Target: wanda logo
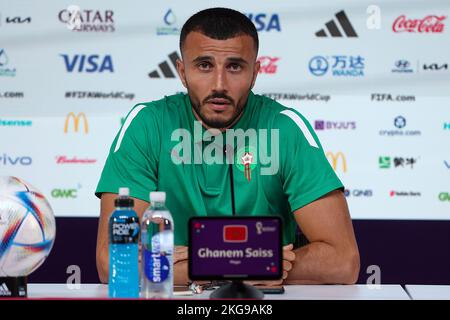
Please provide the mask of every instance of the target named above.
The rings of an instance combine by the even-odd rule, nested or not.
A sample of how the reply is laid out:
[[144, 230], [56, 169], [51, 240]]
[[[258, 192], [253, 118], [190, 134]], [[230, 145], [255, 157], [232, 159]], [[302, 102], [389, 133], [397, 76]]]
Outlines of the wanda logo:
[[258, 58], [258, 60], [260, 63], [260, 68], [259, 73], [274, 74], [277, 72], [277, 67], [276, 62], [281, 58], [276, 57], [262, 56]]
[[394, 32], [407, 32], [430, 33], [442, 33], [444, 30], [444, 25], [443, 21], [448, 17], [445, 16], [429, 15], [422, 19], [407, 19], [405, 15], [400, 15], [394, 22], [392, 28]]

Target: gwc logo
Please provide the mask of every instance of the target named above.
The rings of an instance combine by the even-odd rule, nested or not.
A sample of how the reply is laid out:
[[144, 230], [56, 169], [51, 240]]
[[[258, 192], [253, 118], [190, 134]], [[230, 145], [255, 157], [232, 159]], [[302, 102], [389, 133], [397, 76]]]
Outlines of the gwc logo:
[[51, 196], [56, 199], [76, 199], [78, 196], [78, 192], [80, 188], [81, 190], [81, 185], [80, 185], [76, 188], [69, 189], [71, 188], [64, 189], [60, 188], [56, 188], [51, 191]]
[[441, 192], [439, 195], [439, 200], [443, 202], [445, 201], [446, 202], [450, 202], [450, 193], [448, 192]]

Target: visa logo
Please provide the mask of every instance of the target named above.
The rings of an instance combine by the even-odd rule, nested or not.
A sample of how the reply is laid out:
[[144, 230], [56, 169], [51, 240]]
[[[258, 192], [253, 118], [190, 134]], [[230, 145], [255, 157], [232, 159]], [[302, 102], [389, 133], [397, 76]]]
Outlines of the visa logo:
[[240, 243], [247, 242], [248, 238], [248, 230], [246, 225], [228, 225], [223, 227], [223, 238], [224, 242]]
[[444, 163], [448, 170], [449, 168], [450, 170], [450, 162], [448, 162], [444, 160]]
[[112, 59], [111, 55], [106, 55], [102, 57], [98, 55], [79, 55], [77, 54], [72, 57], [66, 54], [60, 54], [63, 58], [67, 72], [85, 72], [89, 73], [98, 72], [100, 73], [106, 71], [110, 72], [114, 72]]
[[280, 21], [279, 18], [278, 14], [266, 15], [268, 14], [263, 13], [253, 14], [254, 13], [250, 13], [245, 15], [254, 23], [257, 30], [258, 31], [263, 31], [270, 32], [271, 30], [275, 30], [279, 32], [281, 31]]
[[4, 155], [0, 156], [0, 164], [7, 165], [20, 165], [27, 166], [32, 164], [32, 158], [27, 156], [19, 157], [12, 157], [6, 154], [2, 154]]

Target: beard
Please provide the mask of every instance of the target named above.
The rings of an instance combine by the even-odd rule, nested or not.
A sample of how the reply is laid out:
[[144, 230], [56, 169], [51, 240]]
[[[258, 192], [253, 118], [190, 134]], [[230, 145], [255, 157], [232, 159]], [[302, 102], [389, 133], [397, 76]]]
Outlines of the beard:
[[[221, 129], [226, 128], [233, 124], [236, 120], [241, 114], [246, 104], [238, 105], [233, 99], [224, 93], [216, 92], [205, 98], [202, 102], [198, 101], [193, 101], [190, 94], [189, 95], [192, 107], [198, 116], [202, 121], [206, 125], [211, 128]], [[225, 118], [220, 116], [220, 112], [212, 116], [208, 115], [205, 110], [207, 103], [212, 99], [226, 99], [229, 103], [229, 108], [232, 108], [233, 111], [229, 117]]]

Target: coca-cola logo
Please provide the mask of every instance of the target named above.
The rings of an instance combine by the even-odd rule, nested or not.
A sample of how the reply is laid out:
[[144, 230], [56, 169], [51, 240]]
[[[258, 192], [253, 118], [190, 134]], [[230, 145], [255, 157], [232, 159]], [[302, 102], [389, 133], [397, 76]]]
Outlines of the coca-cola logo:
[[275, 57], [266, 56], [262, 56], [258, 58], [258, 60], [260, 63], [260, 68], [259, 73], [273, 74], [277, 72], [277, 67], [276, 62], [281, 58]]
[[430, 33], [442, 33], [444, 30], [444, 25], [443, 21], [448, 17], [445, 16], [429, 15], [421, 19], [407, 19], [405, 15], [400, 15], [394, 22], [392, 27], [393, 31], [397, 33], [401, 32], [405, 32]]

